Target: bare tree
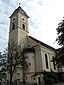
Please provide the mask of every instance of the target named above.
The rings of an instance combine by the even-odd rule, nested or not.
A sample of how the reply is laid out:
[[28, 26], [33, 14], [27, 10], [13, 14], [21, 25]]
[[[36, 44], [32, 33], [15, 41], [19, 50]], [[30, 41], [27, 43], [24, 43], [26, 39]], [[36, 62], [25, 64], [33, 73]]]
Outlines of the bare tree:
[[[7, 70], [10, 75], [10, 85], [12, 85], [12, 80], [14, 73], [16, 69], [17, 68], [21, 68], [23, 70], [23, 81], [26, 81], [24, 79], [25, 79], [24, 75], [25, 77], [24, 70], [26, 70], [28, 67], [28, 65], [26, 61], [26, 57], [24, 57], [24, 54], [22, 53], [24, 53], [21, 47], [21, 45], [18, 46], [15, 42], [11, 42], [13, 43], [9, 43], [8, 46], [7, 50], [5, 52], [7, 59]], [[19, 65], [20, 65], [20, 66], [19, 67]]]
[[0, 78], [2, 81], [2, 78], [6, 79], [6, 61], [7, 63], [5, 55], [3, 53], [2, 55], [0, 51]]

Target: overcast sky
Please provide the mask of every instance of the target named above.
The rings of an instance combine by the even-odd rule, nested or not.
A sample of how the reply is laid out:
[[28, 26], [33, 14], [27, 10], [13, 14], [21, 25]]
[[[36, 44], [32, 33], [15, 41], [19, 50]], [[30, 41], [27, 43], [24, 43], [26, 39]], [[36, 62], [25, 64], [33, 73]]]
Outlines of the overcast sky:
[[7, 46], [8, 39], [9, 23], [10, 23], [9, 21], [9, 17], [14, 10], [19, 6], [19, 3], [21, 3], [21, 6], [26, 12], [29, 16], [30, 17], [29, 20], [29, 31], [30, 33], [28, 34], [43, 42], [55, 48], [56, 48], [60, 47], [55, 43], [55, 39], [57, 38], [57, 33], [56, 28], [58, 27], [58, 23], [61, 22], [62, 18], [63, 20], [64, 14], [64, 0], [0, 0], [0, 52], [4, 52], [3, 51]]

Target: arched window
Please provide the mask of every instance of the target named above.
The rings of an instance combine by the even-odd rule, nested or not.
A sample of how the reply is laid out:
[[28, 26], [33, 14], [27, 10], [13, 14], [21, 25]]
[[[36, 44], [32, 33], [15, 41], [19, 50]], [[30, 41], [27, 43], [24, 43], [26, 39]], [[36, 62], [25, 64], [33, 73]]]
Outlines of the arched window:
[[13, 23], [12, 28], [13, 31], [15, 28], [15, 23]]
[[38, 77], [38, 83], [41, 84], [40, 77]]
[[53, 61], [53, 65], [54, 69], [56, 69], [55, 65], [54, 56], [52, 57]]
[[22, 24], [22, 27], [25, 31], [25, 24]]
[[46, 68], [48, 68], [48, 60], [46, 52], [45, 54], [45, 58], [46, 64]]

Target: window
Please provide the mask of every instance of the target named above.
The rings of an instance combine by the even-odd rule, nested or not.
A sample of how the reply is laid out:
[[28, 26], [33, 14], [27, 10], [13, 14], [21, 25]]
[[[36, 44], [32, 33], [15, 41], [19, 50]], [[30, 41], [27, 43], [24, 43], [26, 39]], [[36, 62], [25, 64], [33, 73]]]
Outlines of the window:
[[41, 84], [40, 77], [38, 77], [38, 83]]
[[36, 79], [34, 78], [33, 78], [34, 80]]
[[20, 76], [20, 73], [17, 73], [18, 77]]
[[15, 23], [13, 23], [12, 28], [13, 31], [15, 28]]
[[25, 31], [25, 24], [22, 24], [22, 27]]
[[29, 63], [29, 66], [31, 66], [31, 63]]
[[46, 64], [46, 68], [48, 68], [48, 63], [47, 54], [45, 52], [45, 58]]
[[53, 65], [54, 69], [56, 69], [55, 65], [54, 56], [52, 57], [53, 61]]

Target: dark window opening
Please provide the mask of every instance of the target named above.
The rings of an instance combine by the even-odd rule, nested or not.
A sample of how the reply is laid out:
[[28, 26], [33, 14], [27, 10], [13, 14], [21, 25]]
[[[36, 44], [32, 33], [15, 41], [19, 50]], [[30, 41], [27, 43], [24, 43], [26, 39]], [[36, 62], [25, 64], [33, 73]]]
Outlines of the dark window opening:
[[12, 29], [14, 30], [15, 28], [15, 24], [13, 23]]
[[54, 69], [56, 69], [55, 65], [54, 56], [53, 57], [53, 63]]
[[46, 64], [46, 68], [48, 68], [48, 63], [47, 54], [45, 54], [45, 58]]
[[38, 77], [38, 83], [41, 84], [40, 77]]
[[31, 66], [31, 63], [29, 63], [29, 66]]
[[25, 24], [22, 24], [22, 27], [25, 31]]
[[20, 73], [17, 73], [18, 76], [20, 76]]
[[34, 80], [36, 79], [34, 78], [33, 78]]

